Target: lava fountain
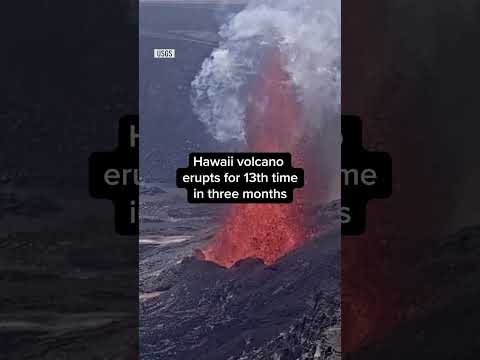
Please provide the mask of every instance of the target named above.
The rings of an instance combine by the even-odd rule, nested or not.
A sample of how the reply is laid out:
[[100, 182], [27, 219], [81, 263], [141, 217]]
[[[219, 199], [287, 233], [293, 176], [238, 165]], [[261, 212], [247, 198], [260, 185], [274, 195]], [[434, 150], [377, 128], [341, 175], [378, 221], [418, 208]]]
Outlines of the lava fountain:
[[[219, 264], [226, 267], [230, 267], [238, 261], [247, 258], [259, 258], [267, 264], [271, 264], [284, 255], [302, 244], [306, 237], [303, 209], [302, 190], [296, 190], [294, 196], [294, 202], [290, 204], [235, 204], [230, 207], [223, 223], [216, 234], [213, 241], [204, 251], [205, 259]], [[247, 114], [246, 127], [246, 136], [248, 151], [257, 152], [292, 152], [293, 166], [302, 167], [303, 163], [301, 142], [305, 135], [301, 121], [301, 110], [296, 98], [295, 92], [288, 75], [283, 69], [281, 56], [278, 51], [274, 51], [265, 62], [261, 73], [254, 84], [254, 99], [250, 104]]]

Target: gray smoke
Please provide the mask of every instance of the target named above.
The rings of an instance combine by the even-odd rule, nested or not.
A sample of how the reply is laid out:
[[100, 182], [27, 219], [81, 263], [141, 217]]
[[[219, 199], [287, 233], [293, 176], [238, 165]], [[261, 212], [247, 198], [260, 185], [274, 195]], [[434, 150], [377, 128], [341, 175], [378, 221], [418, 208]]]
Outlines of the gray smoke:
[[340, 109], [340, 0], [253, 0], [243, 9], [220, 28], [221, 43], [203, 63], [201, 70], [192, 83], [192, 103], [195, 112], [212, 136], [220, 142], [245, 141], [245, 114], [248, 104], [252, 99], [250, 91], [251, 80], [259, 73], [262, 56], [273, 47], [280, 50], [285, 68], [293, 83], [307, 123], [319, 130], [324, 129], [330, 119], [338, 120]]
[[288, 73], [301, 107], [301, 122], [307, 129], [303, 132], [314, 138], [314, 146], [309, 148], [310, 154], [309, 159], [316, 162], [309, 168], [314, 170], [308, 175], [313, 184], [322, 184], [317, 186], [323, 200], [339, 199], [340, 195], [340, 170], [341, 147], [340, 124], [341, 54], [341, 15], [340, 0], [251, 0], [243, 10], [231, 18], [220, 29], [221, 43], [203, 63], [200, 71], [192, 82], [192, 102], [194, 111], [209, 133], [218, 141], [225, 144], [246, 143], [245, 119], [247, 110], [253, 105], [260, 109], [265, 99], [255, 99], [251, 92], [253, 82], [258, 76], [261, 70], [262, 59], [274, 48], [281, 54], [284, 70]]

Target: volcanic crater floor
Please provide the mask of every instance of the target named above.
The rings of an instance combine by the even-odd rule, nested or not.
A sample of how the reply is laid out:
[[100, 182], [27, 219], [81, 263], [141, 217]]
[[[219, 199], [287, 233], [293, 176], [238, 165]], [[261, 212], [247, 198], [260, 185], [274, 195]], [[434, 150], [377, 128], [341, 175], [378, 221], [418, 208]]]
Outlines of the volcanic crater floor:
[[143, 219], [140, 246], [140, 348], [143, 359], [231, 359], [340, 359], [340, 239], [339, 202], [312, 208], [308, 219], [312, 224], [322, 222], [322, 230], [303, 246], [289, 253], [270, 266], [265, 265], [261, 260], [252, 258], [241, 260], [228, 269], [195, 256], [199, 249], [204, 248], [211, 240], [219, 220], [220, 207], [190, 205], [178, 199], [182, 191], [164, 184], [154, 186], [162, 191], [142, 190], [141, 203]]

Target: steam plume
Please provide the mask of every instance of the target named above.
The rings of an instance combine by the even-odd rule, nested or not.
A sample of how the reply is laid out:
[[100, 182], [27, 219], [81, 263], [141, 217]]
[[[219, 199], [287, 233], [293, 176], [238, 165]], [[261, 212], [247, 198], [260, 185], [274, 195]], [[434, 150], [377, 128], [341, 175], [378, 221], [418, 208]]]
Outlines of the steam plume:
[[221, 44], [203, 64], [201, 70], [192, 83], [192, 101], [195, 112], [210, 134], [220, 142], [229, 142], [233, 141], [246, 142], [245, 118], [247, 109], [254, 102], [261, 104], [269, 99], [254, 99], [252, 95], [252, 80], [258, 76], [263, 58], [272, 48], [280, 51], [284, 70], [288, 73], [302, 108], [302, 119], [305, 125], [320, 133], [328, 131], [330, 121], [338, 121], [340, 109], [340, 0], [251, 0], [245, 8], [220, 28]]

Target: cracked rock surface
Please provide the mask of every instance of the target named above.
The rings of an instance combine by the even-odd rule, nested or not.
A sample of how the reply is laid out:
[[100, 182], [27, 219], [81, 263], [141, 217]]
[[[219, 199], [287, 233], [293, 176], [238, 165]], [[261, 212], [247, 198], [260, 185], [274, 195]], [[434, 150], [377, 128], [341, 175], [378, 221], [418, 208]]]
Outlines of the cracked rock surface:
[[142, 359], [206, 359], [210, 360], [271, 359], [339, 359], [340, 345], [340, 287], [340, 241], [339, 226], [335, 232], [334, 224], [338, 222], [338, 204], [334, 203], [312, 210], [312, 219], [321, 218], [323, 222], [327, 220], [333, 225], [302, 247], [290, 253], [269, 267], [257, 259], [247, 259], [239, 261], [230, 269], [221, 267], [214, 263], [204, 261], [194, 256], [189, 256], [167, 268], [152, 261], [152, 250], [141, 250], [141, 256], [147, 254], [150, 259], [141, 271], [140, 334]]

